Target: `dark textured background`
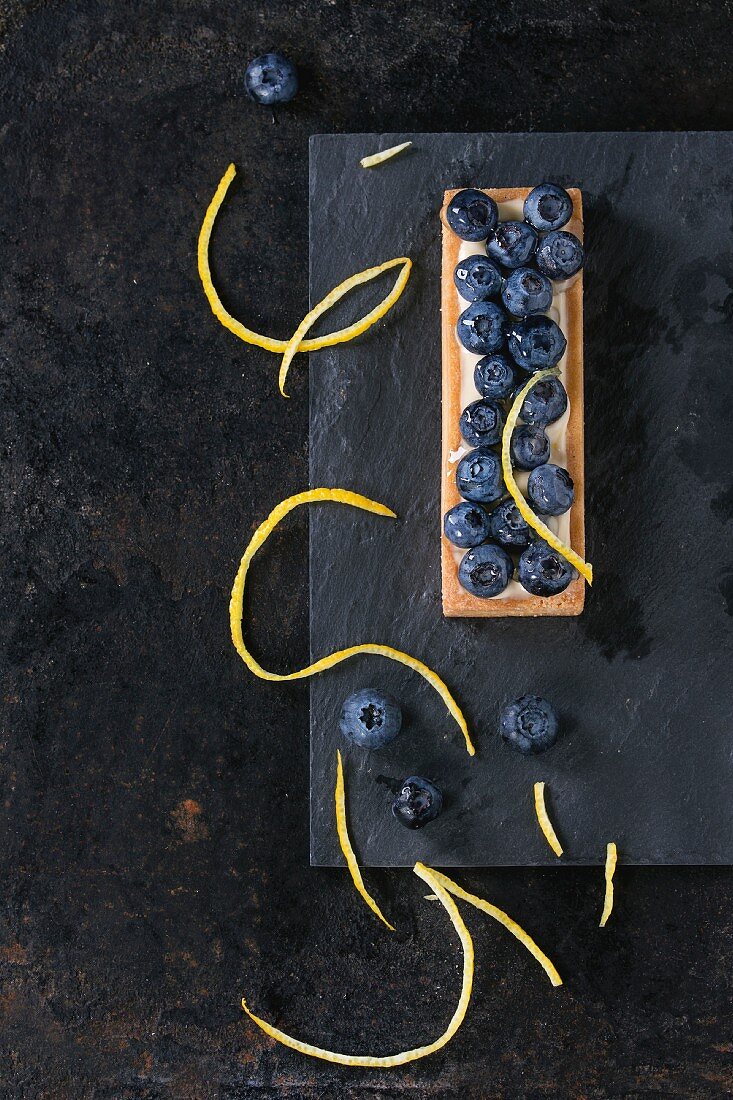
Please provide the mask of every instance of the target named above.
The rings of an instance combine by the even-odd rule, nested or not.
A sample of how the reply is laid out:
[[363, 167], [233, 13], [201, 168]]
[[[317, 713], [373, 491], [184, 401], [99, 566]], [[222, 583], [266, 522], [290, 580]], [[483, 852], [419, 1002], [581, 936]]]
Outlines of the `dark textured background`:
[[[267, 330], [287, 336], [307, 304], [307, 138], [313, 131], [731, 128], [730, 5], [657, 2], [487, 6], [459, 3], [306, 4], [178, 3], [21, 3], [4, 0], [0, 64], [2, 191], [2, 561], [2, 920], [0, 1029], [2, 1097], [117, 1098], [416, 1097], [717, 1097], [733, 1090], [731, 1016], [733, 879], [728, 871], [624, 870], [612, 926], [598, 934], [598, 872], [472, 872], [465, 881], [517, 914], [552, 952], [568, 983], [554, 992], [529, 956], [480, 915], [468, 915], [478, 951], [476, 995], [468, 1021], [444, 1054], [394, 1073], [343, 1071], [277, 1049], [243, 1019], [237, 1001], [244, 990], [261, 1011], [295, 1032], [362, 1050], [420, 1042], [443, 1028], [458, 990], [458, 958], [443, 915], [420, 902], [421, 887], [405, 872], [368, 874], [375, 891], [399, 920], [398, 935], [383, 934], [342, 874], [309, 869], [307, 685], [262, 685], [247, 674], [227, 640], [226, 601], [238, 554], [258, 517], [307, 482], [307, 387], [304, 361], [294, 366], [289, 404], [275, 394], [276, 360], [242, 345], [214, 323], [197, 281], [193, 251], [201, 214], [226, 163], [236, 160], [242, 176], [217, 235], [216, 270], [232, 310]], [[279, 531], [255, 572], [254, 643], [263, 659], [284, 669], [307, 658], [306, 516]], [[303, 92], [275, 126], [240, 93], [247, 57], [273, 44], [289, 49], [304, 71]]]

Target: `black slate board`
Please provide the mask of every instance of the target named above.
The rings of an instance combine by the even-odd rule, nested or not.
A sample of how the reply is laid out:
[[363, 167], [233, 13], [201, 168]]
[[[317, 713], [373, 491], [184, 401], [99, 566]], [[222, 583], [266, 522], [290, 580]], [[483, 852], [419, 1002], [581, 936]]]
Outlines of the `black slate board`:
[[[391, 690], [404, 705], [406, 729], [390, 747], [372, 755], [346, 750], [351, 835], [362, 865], [403, 866], [419, 858], [440, 866], [559, 865], [539, 833], [531, 806], [532, 783], [543, 778], [568, 863], [601, 863], [607, 839], [617, 840], [623, 863], [724, 864], [733, 862], [733, 779], [731, 669], [733, 466], [731, 331], [733, 319], [731, 224], [733, 140], [720, 133], [595, 134], [373, 135], [319, 136], [311, 138], [310, 183], [311, 300], [356, 270], [404, 253], [416, 262], [408, 288], [389, 318], [359, 341], [310, 356], [310, 484], [352, 488], [391, 505], [400, 516], [397, 522], [331, 504], [310, 509], [312, 657], [361, 641], [386, 642], [424, 659], [444, 677], [463, 706], [479, 752], [468, 758], [461, 735], [433, 690], [416, 675], [389, 661], [361, 656], [311, 681], [311, 863], [341, 864], [334, 826], [333, 793], [340, 703], [352, 690], [372, 684]], [[438, 541], [440, 458], [440, 252], [438, 210], [446, 187], [527, 185], [545, 178], [580, 186], [584, 193], [588, 258], [585, 297], [587, 529], [596, 581], [580, 619], [445, 621], [441, 615]], [[500, 701], [527, 691], [548, 695], [562, 711], [563, 738], [551, 752], [530, 761], [508, 750], [495, 734]], [[402, 777], [416, 771], [440, 782], [448, 803], [439, 821], [413, 834], [391, 819], [391, 792]], [[413, 149], [374, 171], [360, 169], [360, 156], [411, 138]], [[358, 304], [374, 301], [387, 282], [328, 317], [329, 324], [358, 315]]]

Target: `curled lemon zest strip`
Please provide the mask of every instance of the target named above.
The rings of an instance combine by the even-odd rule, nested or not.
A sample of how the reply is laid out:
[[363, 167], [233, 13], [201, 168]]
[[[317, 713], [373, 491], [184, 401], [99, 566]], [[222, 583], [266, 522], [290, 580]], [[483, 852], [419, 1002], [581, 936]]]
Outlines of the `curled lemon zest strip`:
[[361, 168], [371, 168], [379, 165], [397, 155], [412, 145], [412, 141], [407, 141], [377, 153], [361, 158], [360, 162]]
[[613, 881], [617, 860], [617, 845], [613, 842], [607, 843], [607, 850], [605, 868], [605, 889], [604, 904], [599, 927], [605, 927], [613, 909], [614, 901], [614, 885]]
[[456, 883], [445, 875], [437, 871], [433, 871], [434, 878], [444, 889], [457, 898], [469, 903], [496, 920], [512, 934], [533, 956], [540, 964], [548, 975], [552, 985], [556, 987], [562, 985], [562, 980], [555, 966], [524, 929], [506, 913], [489, 902], [464, 890]]
[[563, 849], [551, 822], [546, 808], [544, 791], [545, 787], [545, 782], [536, 782], [534, 785], [534, 805], [537, 819], [543, 834], [548, 844], [554, 853], [558, 858], [562, 856]]
[[474, 965], [474, 949], [472, 939], [451, 897], [439, 882], [437, 873], [420, 863], [415, 863], [414, 872], [431, 887], [446, 910], [460, 939], [463, 951], [463, 974], [461, 991], [456, 1008], [448, 1026], [441, 1036], [431, 1043], [417, 1048], [387, 1056], [353, 1055], [331, 1051], [302, 1041], [287, 1034], [253, 1013], [243, 998], [242, 1006], [247, 1015], [269, 1036], [284, 1045], [300, 1053], [328, 1062], [362, 1068], [388, 1068], [401, 1065], [424, 1058], [443, 1048], [453, 1037], [464, 1020], [472, 992]]
[[410, 276], [412, 261], [406, 257], [398, 257], [379, 265], [366, 269], [348, 278], [329, 292], [326, 297], [308, 312], [301, 322], [288, 343], [281, 364], [279, 374], [279, 388], [282, 396], [288, 397], [285, 391], [285, 383], [290, 364], [295, 354], [300, 350], [307, 350], [302, 342], [305, 334], [313, 325], [320, 316], [331, 308], [343, 297], [353, 289], [368, 282], [394, 267], [402, 265], [402, 270], [399, 274], [391, 291], [377, 306], [350, 327], [348, 337], [336, 340], [337, 333], [325, 338], [325, 347], [361, 335], [388, 312], [400, 297]]
[[335, 791], [335, 802], [337, 833], [341, 849], [346, 860], [347, 866], [356, 889], [371, 910], [393, 933], [396, 929], [385, 917], [376, 902], [366, 889], [349, 836], [346, 815], [344, 773], [341, 752], [337, 749], [337, 775]]
[[419, 660], [390, 646], [370, 643], [355, 645], [333, 653], [300, 670], [286, 674], [273, 673], [264, 669], [246, 647], [243, 636], [242, 625], [244, 589], [249, 566], [255, 554], [281, 520], [299, 505], [327, 501], [345, 504], [387, 517], [396, 518], [395, 513], [384, 505], [356, 493], [341, 489], [316, 488], [288, 497], [275, 507], [268, 517], [255, 531], [243, 555], [233, 585], [230, 602], [230, 625], [233, 644], [242, 659], [253, 674], [265, 680], [280, 682], [303, 679], [327, 670], [356, 655], [367, 654], [385, 657], [400, 663], [421, 675], [438, 693], [463, 734], [469, 756], [475, 754], [465, 718], [445, 683], [432, 669]]
[[586, 580], [592, 586], [593, 574], [592, 565], [586, 562], [570, 547], [564, 544], [536, 514], [532, 511], [515, 480], [512, 468], [510, 449], [512, 432], [516, 425], [521, 407], [525, 397], [536, 383], [545, 378], [558, 375], [555, 367], [535, 373], [518, 393], [509, 411], [503, 431], [501, 456], [504, 481], [523, 519], [555, 550], [568, 560]]
[[[209, 253], [211, 235], [217, 216], [236, 173], [235, 165], [231, 163], [222, 178], [208, 207], [200, 229], [197, 253], [199, 274], [208, 302], [217, 320], [228, 330], [245, 342], [277, 354], [285, 354], [293, 340], [279, 340], [258, 333], [246, 327], [226, 310], [214, 286], [210, 268]], [[382, 315], [374, 316], [381, 307], [377, 306], [368, 316], [347, 327], [314, 339], [305, 339], [300, 342], [297, 350], [308, 352], [348, 341], [360, 334]], [[389, 309], [401, 292], [409, 276], [411, 261], [405, 257], [391, 262], [394, 267], [398, 262], [405, 264], [405, 270], [399, 277], [403, 280], [398, 294], [394, 297], [396, 286], [392, 291], [385, 312]]]

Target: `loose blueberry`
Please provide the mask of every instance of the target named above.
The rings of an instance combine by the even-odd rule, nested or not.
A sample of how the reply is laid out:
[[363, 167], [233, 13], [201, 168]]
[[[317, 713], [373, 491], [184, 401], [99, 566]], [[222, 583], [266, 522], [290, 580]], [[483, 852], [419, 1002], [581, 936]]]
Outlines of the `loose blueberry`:
[[298, 89], [297, 71], [293, 63], [279, 53], [271, 52], [256, 58], [248, 64], [245, 74], [245, 87], [250, 98], [263, 105], [272, 106], [288, 102], [294, 98]]
[[535, 695], [525, 695], [504, 706], [500, 715], [500, 730], [502, 739], [523, 754], [537, 754], [552, 746], [556, 742], [558, 734], [558, 717], [556, 711], [549, 702]]
[[539, 381], [534, 385], [525, 398], [520, 409], [520, 418], [527, 424], [541, 425], [545, 426], [558, 420], [566, 411], [568, 404], [567, 394], [561, 381], [557, 378], [550, 377]]
[[447, 538], [456, 546], [465, 549], [479, 545], [488, 537], [490, 529], [490, 522], [488, 513], [478, 504], [465, 502], [460, 502], [447, 512], [444, 518], [444, 532]]
[[370, 749], [378, 749], [392, 741], [400, 731], [402, 719], [400, 707], [391, 695], [373, 688], [367, 688], [356, 692], [347, 698], [343, 704], [339, 724], [342, 735], [359, 747]]
[[487, 242], [487, 253], [491, 258], [507, 268], [517, 268], [525, 265], [536, 249], [538, 240], [537, 234], [532, 227], [522, 222], [514, 221], [506, 221], [499, 224]]
[[462, 412], [460, 420], [460, 432], [465, 441], [473, 447], [497, 444], [501, 439], [505, 420], [505, 416], [501, 407], [495, 402], [483, 398], [469, 404]]
[[513, 391], [516, 385], [516, 376], [514, 364], [503, 354], [497, 352], [482, 358], [476, 365], [474, 372], [474, 382], [477, 390], [484, 397], [495, 400], [502, 400], [508, 397]]
[[549, 183], [544, 183], [535, 187], [525, 199], [523, 208], [525, 219], [537, 229], [543, 232], [547, 232], [559, 229], [567, 223], [572, 215], [573, 207], [572, 200], [567, 191], [556, 185]]
[[520, 550], [526, 548], [535, 537], [533, 531], [521, 516], [516, 504], [513, 500], [506, 500], [499, 504], [490, 515], [490, 537], [505, 548]]
[[503, 279], [498, 267], [484, 255], [472, 255], [457, 264], [454, 274], [454, 282], [460, 295], [465, 299], [472, 302], [476, 301], [487, 300], [498, 295], [501, 290]]
[[466, 349], [476, 354], [487, 354], [500, 350], [506, 339], [507, 318], [503, 310], [493, 302], [479, 301], [471, 304], [460, 316], [457, 323], [457, 334], [460, 341]]
[[578, 575], [574, 567], [560, 554], [542, 540], [536, 540], [521, 554], [518, 565], [518, 578], [523, 587], [532, 594], [543, 597], [550, 597], [562, 593]]
[[441, 790], [427, 779], [419, 776], [410, 776], [403, 781], [399, 792], [392, 803], [392, 813], [403, 826], [410, 829], [419, 829], [434, 819], [441, 813], [443, 798]]
[[531, 470], [548, 462], [550, 455], [550, 442], [542, 426], [522, 425], [513, 430], [510, 447], [512, 464], [520, 470]]
[[498, 208], [493, 199], [479, 190], [469, 188], [457, 192], [446, 208], [446, 216], [449, 226], [461, 239], [472, 242], [485, 241], [498, 222]]
[[503, 479], [501, 463], [498, 455], [487, 446], [482, 446], [468, 453], [459, 461], [456, 473], [456, 484], [460, 495], [471, 502], [490, 503], [499, 499], [506, 491]]
[[501, 593], [506, 587], [513, 574], [514, 568], [512, 561], [504, 548], [492, 543], [486, 543], [467, 551], [460, 563], [458, 573], [459, 582], [469, 593], [481, 598], [491, 598]]
[[551, 367], [558, 363], [565, 351], [567, 343], [566, 339], [558, 325], [546, 316], [533, 316], [521, 321], [514, 321], [508, 329], [508, 340], [509, 350], [516, 363], [526, 371], [533, 372]]
[[535, 511], [539, 514], [557, 516], [565, 513], [574, 502], [574, 483], [568, 471], [552, 463], [547, 463], [532, 470], [529, 476], [527, 486], [527, 496]]
[[584, 252], [582, 244], [574, 234], [563, 231], [549, 233], [542, 241], [538, 249], [536, 260], [539, 270], [549, 279], [558, 281], [568, 279], [574, 275], [582, 268], [584, 261]]
[[552, 286], [549, 279], [539, 272], [531, 268], [517, 268], [510, 274], [502, 291], [502, 299], [509, 313], [516, 317], [523, 317], [529, 315], [544, 313], [552, 304], [553, 293]]

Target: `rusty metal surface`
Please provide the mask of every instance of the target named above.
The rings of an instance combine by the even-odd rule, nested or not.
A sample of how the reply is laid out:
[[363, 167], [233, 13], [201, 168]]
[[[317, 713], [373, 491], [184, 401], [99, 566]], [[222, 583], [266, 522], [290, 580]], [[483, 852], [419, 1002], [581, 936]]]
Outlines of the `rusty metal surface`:
[[[202, 211], [230, 159], [241, 169], [215, 241], [215, 271], [231, 310], [265, 331], [287, 337], [307, 306], [307, 137], [324, 131], [730, 128], [729, 5], [647, 4], [642, 18], [629, 3], [481, 8], [473, 4], [307, 4], [14, 2], [1, 4], [0, 131], [2, 529], [2, 920], [0, 924], [0, 1086], [2, 1097], [111, 1100], [388, 1097], [717, 1097], [732, 1091], [730, 1028], [733, 884], [727, 871], [636, 870], [619, 873], [617, 910], [603, 936], [596, 931], [601, 889], [597, 871], [469, 873], [461, 881], [516, 914], [556, 960], [568, 984], [554, 992], [529, 957], [478, 914], [468, 914], [479, 957], [475, 1000], [462, 1031], [442, 1055], [393, 1073], [341, 1071], [277, 1048], [242, 1018], [240, 996], [277, 1023], [315, 1041], [378, 1052], [427, 1040], [446, 1025], [459, 987], [455, 939], [408, 872], [369, 872], [369, 884], [400, 928], [395, 937], [384, 935], [341, 874], [308, 867], [308, 686], [265, 684], [252, 680], [229, 645], [226, 607], [237, 558], [255, 524], [278, 499], [307, 485], [307, 363], [295, 360], [288, 404], [276, 394], [276, 359], [239, 343], [214, 322], [197, 281], [193, 251]], [[307, 517], [301, 514], [275, 535], [253, 571], [252, 642], [264, 662], [285, 669], [307, 658]], [[303, 92], [274, 124], [243, 97], [242, 76], [247, 57], [273, 44], [290, 51], [304, 72]]]

